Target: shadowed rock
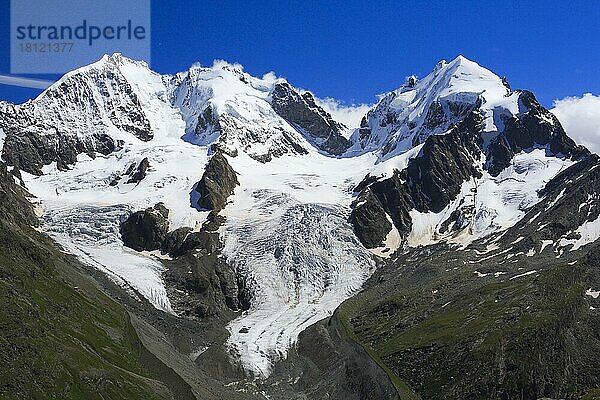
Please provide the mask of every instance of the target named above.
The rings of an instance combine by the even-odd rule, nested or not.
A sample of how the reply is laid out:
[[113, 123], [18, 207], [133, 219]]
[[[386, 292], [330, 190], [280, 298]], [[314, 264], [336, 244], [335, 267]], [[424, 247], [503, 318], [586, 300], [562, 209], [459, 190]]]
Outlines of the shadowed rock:
[[361, 242], [368, 248], [375, 248], [381, 246], [392, 228], [392, 224], [388, 220], [384, 210], [377, 199], [369, 189], [366, 189], [353, 204], [353, 210], [350, 216], [350, 223], [353, 225], [355, 233]]
[[207, 165], [204, 173], [195, 190], [201, 195], [198, 201], [198, 206], [204, 209], [211, 210], [217, 213], [225, 207], [228, 197], [233, 193], [235, 186], [239, 185], [236, 173], [229, 164], [221, 152], [217, 151], [212, 157]]
[[151, 251], [159, 249], [168, 232], [168, 210], [160, 203], [151, 208], [135, 212], [124, 221], [121, 225], [120, 230], [123, 241], [126, 246], [138, 251]]
[[134, 168], [129, 174], [130, 178], [127, 182], [128, 184], [131, 183], [138, 183], [145, 178], [148, 169], [150, 164], [149, 163], [148, 158], [144, 158], [135, 168], [135, 164], [133, 164]]
[[341, 134], [345, 127], [341, 124], [333, 120], [330, 114], [317, 104], [312, 94], [307, 91], [301, 94], [294, 89], [286, 82], [275, 84], [271, 97], [271, 103], [274, 110], [283, 118], [294, 126], [301, 129], [307, 138], [319, 149], [334, 155], [340, 155], [346, 151], [351, 145], [349, 141]]
[[[418, 156], [410, 160], [406, 169], [402, 171], [395, 171], [391, 177], [379, 181], [368, 175], [357, 187], [356, 191], [371, 191], [363, 200], [354, 202], [350, 220], [359, 239], [368, 248], [376, 247], [389, 231], [386, 227], [389, 223], [382, 212], [389, 215], [403, 239], [411, 232], [412, 222], [409, 212], [414, 209], [420, 212], [440, 212], [459, 195], [463, 182], [476, 177], [481, 177], [481, 173], [477, 167], [478, 160], [481, 154], [479, 146], [479, 136], [481, 117], [477, 112], [472, 112], [463, 122], [444, 135], [432, 135], [426, 141]], [[382, 210], [378, 209], [374, 201], [378, 203]]]

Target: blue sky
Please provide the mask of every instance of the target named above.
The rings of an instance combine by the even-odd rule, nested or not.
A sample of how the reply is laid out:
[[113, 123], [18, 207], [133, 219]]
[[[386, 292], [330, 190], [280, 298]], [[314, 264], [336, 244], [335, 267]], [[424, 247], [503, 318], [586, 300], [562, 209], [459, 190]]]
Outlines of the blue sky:
[[[152, 4], [152, 69], [162, 73], [171, 73], [186, 69], [194, 61], [209, 66], [214, 58], [241, 63], [250, 74], [261, 75], [272, 70], [296, 86], [312, 90], [318, 97], [332, 97], [347, 103], [373, 103], [377, 94], [397, 88], [408, 74], [426, 75], [440, 59], [450, 59], [462, 54], [501, 75], [506, 75], [513, 88], [525, 88], [533, 91], [545, 106], [551, 106], [553, 100], [587, 93], [600, 94], [600, 1], [553, 2], [449, 1], [405, 2], [319, 1], [276, 2], [256, 1], [184, 1], [174, 2], [154, 0]], [[9, 0], [0, 0], [0, 50], [0, 74], [9, 74]], [[0, 99], [20, 102], [37, 94], [36, 90], [0, 85]], [[57, 76], [32, 76], [54, 80]]]

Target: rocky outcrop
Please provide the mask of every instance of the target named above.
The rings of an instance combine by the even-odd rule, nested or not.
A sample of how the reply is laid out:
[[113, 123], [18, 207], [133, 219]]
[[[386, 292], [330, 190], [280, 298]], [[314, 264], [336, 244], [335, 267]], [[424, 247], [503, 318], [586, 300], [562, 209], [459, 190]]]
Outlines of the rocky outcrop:
[[333, 120], [330, 114], [326, 112], [323, 108], [316, 104], [314, 97], [310, 92], [299, 93], [286, 82], [280, 82], [275, 84], [271, 94], [271, 105], [276, 112], [293, 126], [300, 129], [310, 141], [319, 149], [334, 155], [341, 155], [349, 148], [351, 144], [342, 134], [345, 127], [341, 124]]
[[375, 204], [374, 199], [380, 205], [384, 213], [388, 214], [402, 237], [406, 237], [410, 232], [412, 225], [410, 212], [413, 208], [420, 212], [439, 212], [458, 196], [463, 182], [470, 179], [481, 177], [479, 162], [481, 155], [479, 134], [481, 127], [481, 116], [475, 110], [461, 123], [444, 135], [433, 135], [426, 140], [418, 156], [410, 160], [406, 169], [402, 171], [395, 171], [391, 177], [380, 180], [368, 176], [356, 189], [365, 192], [367, 189], [370, 193], [361, 195], [353, 204], [350, 220], [358, 237], [367, 248], [376, 247], [385, 229], [381, 227], [382, 222], [381, 213]]
[[147, 251], [160, 250], [162, 254], [168, 254], [172, 260], [162, 260], [163, 264], [167, 267], [163, 274], [172, 308], [178, 313], [186, 316], [191, 319], [204, 319], [210, 317], [218, 317], [225, 310], [237, 310], [249, 307], [249, 302], [244, 290], [243, 282], [239, 281], [234, 270], [221, 255], [222, 245], [217, 232], [213, 232], [222, 221], [216, 217], [211, 217], [200, 231], [193, 231], [188, 226], [168, 232], [168, 218], [169, 212], [162, 203], [157, 203], [154, 207], [135, 212], [122, 223], [120, 229], [124, 245], [138, 251]]
[[168, 233], [165, 237], [161, 244], [161, 253], [168, 254], [172, 257], [176, 257], [182, 254], [181, 249], [186, 239], [192, 230], [192, 228], [188, 227], [182, 227]]
[[576, 144], [572, 139], [568, 137], [557, 118], [550, 112], [539, 104], [534, 95], [528, 91], [519, 91], [519, 105], [527, 111], [508, 117], [504, 117], [504, 130], [494, 138], [486, 150], [487, 159], [486, 168], [492, 176], [496, 176], [503, 170], [510, 165], [511, 161], [516, 154], [526, 150], [537, 148], [545, 148], [550, 155], [554, 156], [580, 159], [588, 155], [589, 151], [583, 147]]
[[119, 148], [120, 144], [106, 134], [94, 134], [81, 138], [76, 136], [53, 133], [41, 135], [35, 132], [27, 130], [20, 131], [6, 130], [7, 135], [2, 152], [2, 159], [8, 164], [35, 175], [41, 175], [43, 166], [56, 161], [58, 169], [63, 170], [76, 163], [78, 154], [85, 153], [93, 157], [96, 152], [104, 155], [108, 155]]
[[146, 176], [149, 166], [150, 166], [148, 158], [146, 157], [136, 164], [135, 162], [129, 165], [126, 171], [121, 175], [113, 175], [113, 177], [109, 184], [111, 186], [115, 186], [119, 184], [123, 178], [127, 178], [126, 184], [137, 184], [143, 180]]
[[481, 117], [478, 112], [472, 112], [463, 122], [444, 135], [435, 135], [428, 138], [418, 156], [410, 161], [406, 171], [406, 183], [415, 208], [422, 213], [430, 211], [437, 213], [447, 206], [459, 193], [463, 182], [474, 177], [481, 177], [481, 170], [478, 164], [481, 157], [481, 151], [479, 145], [479, 133], [481, 129]]
[[179, 246], [171, 250], [170, 254], [174, 257], [174, 261], [164, 261], [167, 268], [164, 275], [173, 309], [182, 314], [192, 319], [201, 319], [218, 315], [225, 309], [236, 311], [245, 307], [246, 301], [242, 298], [243, 293], [233, 269], [220, 254], [221, 246], [218, 234], [202, 231], [189, 233]]
[[392, 225], [388, 220], [385, 211], [377, 198], [370, 189], [366, 189], [353, 203], [353, 209], [349, 220], [352, 225], [357, 236], [363, 245], [368, 248], [374, 248], [382, 246], [388, 234], [392, 230]]
[[219, 121], [218, 117], [216, 117], [211, 105], [207, 105], [203, 112], [198, 115], [197, 119], [197, 123], [195, 128], [194, 133], [198, 135], [207, 133], [218, 132], [222, 131]]
[[151, 251], [160, 249], [168, 231], [169, 226], [168, 219], [169, 212], [161, 202], [154, 206], [154, 207], [135, 212], [122, 222], [120, 230], [124, 245], [138, 251]]
[[133, 163], [126, 174], [130, 176], [127, 182], [129, 184], [133, 183], [136, 184], [142, 181], [145, 177], [150, 164], [148, 158], [143, 158], [137, 166], [137, 167]]
[[198, 206], [204, 209], [211, 210], [217, 213], [224, 208], [227, 202], [227, 198], [232, 194], [235, 188], [239, 183], [237, 179], [237, 175], [221, 152], [217, 151], [211, 158], [207, 165], [204, 173], [201, 179], [198, 183], [195, 190], [201, 195], [198, 201]]

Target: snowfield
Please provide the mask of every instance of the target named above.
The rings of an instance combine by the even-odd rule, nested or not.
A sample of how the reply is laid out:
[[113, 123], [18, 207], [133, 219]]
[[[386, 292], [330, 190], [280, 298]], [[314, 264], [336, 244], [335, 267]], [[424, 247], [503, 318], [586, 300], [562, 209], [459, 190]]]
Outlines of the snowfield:
[[[490, 176], [487, 171], [482, 171], [482, 178], [464, 182], [460, 193], [455, 200], [439, 213], [421, 213], [415, 210], [411, 211], [411, 215], [413, 222], [413, 228], [407, 240], [408, 245], [413, 247], [435, 243], [441, 240], [466, 245], [477, 239], [492, 233], [508, 229], [524, 217], [525, 212], [541, 200], [537, 193], [545, 186], [547, 182], [563, 170], [574, 164], [574, 161], [552, 157], [546, 157], [546, 149], [536, 149], [515, 155], [512, 165], [508, 167], [496, 177]], [[439, 229], [441, 224], [448, 219], [454, 210], [467, 208], [474, 207], [474, 211], [464, 229], [454, 233], [440, 234]]]

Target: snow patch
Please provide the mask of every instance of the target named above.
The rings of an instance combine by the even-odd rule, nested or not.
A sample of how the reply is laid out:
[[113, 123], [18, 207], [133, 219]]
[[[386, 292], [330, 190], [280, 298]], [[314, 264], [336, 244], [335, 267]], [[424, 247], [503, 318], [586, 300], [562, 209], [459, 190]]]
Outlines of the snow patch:
[[511, 280], [519, 278], [525, 276], [531, 275], [537, 273], [537, 270], [532, 270], [521, 274], [510, 277], [509, 280]]
[[574, 231], [570, 234], [580, 235], [578, 239], [570, 239], [562, 238], [559, 243], [559, 246], [563, 247], [568, 245], [572, 245], [571, 251], [575, 251], [588, 244], [594, 242], [600, 238], [600, 217], [599, 217], [592, 221], [587, 221]]
[[391, 230], [387, 235], [382, 246], [374, 249], [370, 249], [371, 252], [376, 255], [383, 258], [387, 258], [391, 256], [400, 246], [402, 242], [402, 238], [399, 232], [395, 226], [390, 216], [386, 213], [386, 217], [391, 224]]

